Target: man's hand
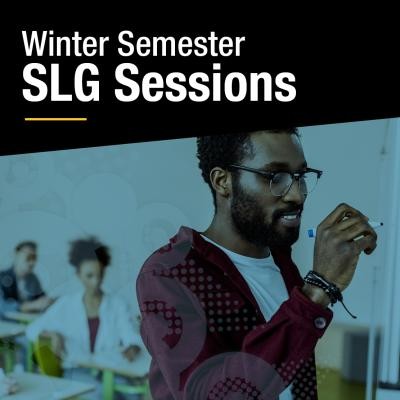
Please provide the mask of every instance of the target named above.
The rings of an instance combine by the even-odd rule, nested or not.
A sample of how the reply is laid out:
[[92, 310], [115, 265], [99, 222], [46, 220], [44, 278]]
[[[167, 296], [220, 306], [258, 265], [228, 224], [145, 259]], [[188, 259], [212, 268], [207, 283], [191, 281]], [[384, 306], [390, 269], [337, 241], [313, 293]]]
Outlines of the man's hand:
[[135, 359], [137, 355], [140, 351], [140, 347], [136, 345], [131, 345], [122, 352], [122, 354], [127, 360], [131, 362]]
[[377, 236], [375, 231], [368, 223], [368, 218], [359, 211], [346, 204], [341, 204], [322, 221], [318, 227], [315, 241], [313, 270], [321, 275], [327, 280], [333, 283], [342, 291], [349, 285], [352, 279], [361, 253], [370, 254], [374, 251], [377, 245]]
[[54, 300], [46, 296], [41, 296], [41, 297], [35, 300], [31, 301], [27, 301], [21, 304], [20, 310], [23, 312], [41, 312], [48, 308], [54, 301]]

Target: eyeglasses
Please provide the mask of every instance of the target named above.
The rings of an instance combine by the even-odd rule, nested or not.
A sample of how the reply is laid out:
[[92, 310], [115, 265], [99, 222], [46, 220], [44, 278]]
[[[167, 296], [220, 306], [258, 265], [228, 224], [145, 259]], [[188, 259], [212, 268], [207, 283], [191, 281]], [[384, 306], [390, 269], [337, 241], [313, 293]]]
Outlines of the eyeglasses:
[[228, 169], [237, 169], [256, 173], [263, 176], [269, 180], [269, 187], [272, 194], [277, 197], [284, 197], [290, 190], [295, 179], [298, 182], [299, 188], [303, 195], [307, 195], [314, 190], [320, 177], [321, 177], [323, 172], [317, 169], [307, 168], [303, 171], [299, 172], [288, 172], [284, 171], [270, 172], [239, 165], [229, 165]]

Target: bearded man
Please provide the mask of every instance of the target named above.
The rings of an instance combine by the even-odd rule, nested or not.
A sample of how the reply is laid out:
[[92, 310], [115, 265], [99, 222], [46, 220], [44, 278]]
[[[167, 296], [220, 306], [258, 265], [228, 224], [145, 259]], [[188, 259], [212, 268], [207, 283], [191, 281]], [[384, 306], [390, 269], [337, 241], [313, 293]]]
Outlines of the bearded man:
[[377, 237], [366, 216], [347, 204], [340, 204], [319, 224], [316, 234], [313, 267], [303, 280], [291, 257], [291, 246], [297, 241], [303, 208], [306, 199], [323, 173], [308, 166], [302, 148], [297, 129], [290, 128], [250, 132], [237, 135], [220, 135], [197, 138], [199, 165], [205, 182], [211, 187], [216, 212], [210, 225], [203, 233], [184, 227], [164, 246], [152, 254], [144, 264], [137, 280], [137, 294], [142, 316], [141, 334], [152, 359], [149, 378], [152, 395], [155, 400], [174, 399], [202, 400], [209, 399], [318, 399], [314, 353], [315, 346], [328, 327], [333, 315], [329, 306], [342, 299], [341, 293], [351, 282], [361, 253], [371, 254], [376, 247]]

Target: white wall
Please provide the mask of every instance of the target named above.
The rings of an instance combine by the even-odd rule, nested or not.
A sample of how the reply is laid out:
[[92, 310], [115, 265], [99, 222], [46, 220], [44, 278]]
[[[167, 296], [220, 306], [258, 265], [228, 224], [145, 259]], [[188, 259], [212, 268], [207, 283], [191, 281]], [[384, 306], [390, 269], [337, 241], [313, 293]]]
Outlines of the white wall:
[[[389, 128], [388, 135], [391, 145], [388, 149], [384, 167], [389, 170], [387, 179], [382, 181], [382, 192], [385, 196], [385, 206], [382, 210], [383, 215], [388, 221], [384, 239], [384, 267], [381, 272], [382, 287], [384, 289], [380, 303], [379, 312], [382, 316], [383, 336], [381, 351], [381, 368], [379, 376], [381, 381], [394, 384], [398, 383], [400, 378], [400, 321], [399, 316], [400, 294], [400, 274], [399, 270], [400, 260], [400, 212], [399, 208], [400, 202], [400, 119], [390, 121], [392, 122]], [[383, 399], [387, 397], [382, 394], [379, 398]]]
[[[345, 202], [360, 210], [372, 220], [380, 221], [382, 217], [382, 208], [385, 197], [381, 193], [380, 181], [384, 178], [383, 161], [388, 150], [386, 141], [389, 120], [370, 121], [310, 127], [301, 129], [303, 146], [310, 166], [323, 170], [324, 173], [319, 184], [307, 201], [302, 226], [302, 233], [301, 238], [295, 247], [295, 258], [302, 272], [306, 273], [312, 266], [313, 246], [313, 240], [306, 237], [306, 228], [311, 227], [316, 227], [321, 220], [341, 202]], [[378, 247], [374, 254], [369, 256], [362, 254], [354, 278], [351, 284], [344, 292], [345, 303], [358, 318], [354, 321], [344, 310], [339, 303], [334, 306], [335, 316], [334, 321], [358, 325], [368, 325], [372, 311], [370, 295], [372, 291], [373, 272], [374, 266], [383, 267], [383, 256], [384, 248], [378, 238]], [[387, 220], [385, 226], [377, 230], [378, 236], [383, 234], [388, 224]]]
[[[340, 304], [335, 305], [333, 324], [317, 345], [316, 357], [318, 364], [333, 368], [340, 369], [343, 361], [342, 347], [344, 331], [357, 327], [367, 327], [373, 320], [376, 325], [382, 325], [382, 312], [386, 265], [385, 254], [388, 237], [388, 229], [391, 223], [386, 211], [388, 204], [388, 195], [387, 188], [392, 184], [386, 179], [390, 165], [387, 160], [393, 158], [392, 139], [389, 134], [390, 120], [378, 120], [353, 123], [310, 127], [301, 129], [303, 146], [310, 166], [324, 170], [324, 174], [315, 192], [311, 194], [307, 202], [302, 227], [302, 232], [299, 242], [295, 245], [294, 258], [304, 274], [312, 266], [313, 248], [313, 240], [306, 238], [306, 228], [316, 226], [339, 202], [346, 202], [359, 209], [373, 220], [382, 221], [386, 224], [378, 230], [378, 248], [372, 256], [362, 255], [352, 283], [344, 292], [345, 303], [358, 318], [354, 320], [343, 309]], [[373, 289], [374, 279], [377, 285]]]
[[[174, 234], [180, 225], [188, 225], [200, 230], [206, 228], [212, 217], [213, 210], [211, 194], [201, 177], [197, 165], [195, 139], [187, 139], [23, 155], [0, 157], [0, 269], [10, 266], [14, 245], [20, 240], [33, 239], [39, 243], [40, 256], [37, 271], [50, 295], [58, 295], [74, 289], [78, 284], [67, 261], [68, 241], [84, 234], [95, 234], [111, 246], [114, 262], [109, 269], [105, 285], [108, 290], [119, 291], [135, 306], [134, 281], [141, 264], [150, 253]], [[345, 201], [361, 210], [373, 219], [380, 219], [378, 184], [380, 177], [381, 153], [385, 140], [388, 120], [373, 121], [301, 128], [302, 140], [310, 166], [325, 170], [320, 185], [308, 199], [302, 227], [302, 236], [295, 248], [295, 259], [303, 273], [312, 267], [313, 240], [305, 237], [306, 228], [315, 226], [339, 203]], [[371, 308], [370, 296], [373, 265], [380, 263], [382, 254], [379, 249], [376, 255], [362, 258], [353, 283], [345, 293], [346, 303], [359, 318], [353, 321], [343, 311], [340, 305], [335, 305], [335, 320], [358, 324], [368, 324]]]

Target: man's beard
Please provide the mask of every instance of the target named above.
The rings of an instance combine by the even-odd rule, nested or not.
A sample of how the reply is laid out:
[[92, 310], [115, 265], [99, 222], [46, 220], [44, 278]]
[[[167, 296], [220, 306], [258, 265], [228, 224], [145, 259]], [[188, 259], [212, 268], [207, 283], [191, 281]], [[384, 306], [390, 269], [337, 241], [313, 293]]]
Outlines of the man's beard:
[[[272, 215], [272, 221], [270, 224], [266, 223], [266, 217], [259, 203], [252, 197], [243, 191], [238, 182], [234, 179], [233, 184], [233, 197], [231, 207], [231, 216], [235, 227], [242, 238], [258, 247], [290, 246], [298, 240], [299, 234], [299, 227], [287, 227], [280, 231], [277, 226], [279, 217], [285, 212], [289, 210], [278, 211]], [[298, 209], [302, 210], [302, 206], [292, 206], [291, 210]]]

